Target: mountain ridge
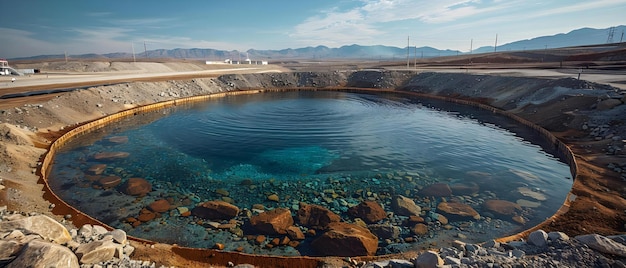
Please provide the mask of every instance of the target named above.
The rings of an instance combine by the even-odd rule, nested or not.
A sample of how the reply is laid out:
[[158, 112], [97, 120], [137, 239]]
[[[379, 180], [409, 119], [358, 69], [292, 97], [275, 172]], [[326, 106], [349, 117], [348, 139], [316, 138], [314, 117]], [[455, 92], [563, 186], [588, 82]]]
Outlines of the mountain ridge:
[[[356, 44], [346, 45], [336, 48], [331, 48], [322, 45], [299, 48], [289, 48], [277, 50], [264, 50], [250, 49], [246, 51], [229, 50], [221, 50], [209, 48], [193, 48], [157, 49], [135, 54], [134, 57], [139, 59], [154, 58], [203, 59], [201, 60], [221, 61], [228, 59], [235, 61], [243, 61], [248, 58], [255, 60], [321, 59], [369, 59], [373, 60], [388, 59], [401, 59], [406, 58], [408, 53], [411, 58], [426, 58], [473, 53], [484, 53], [496, 51], [517, 51], [536, 50], [552, 48], [600, 44], [607, 43], [610, 29], [613, 28], [614, 33], [613, 38], [614, 43], [622, 41], [626, 26], [622, 25], [604, 29], [584, 28], [575, 29], [567, 33], [561, 33], [553, 35], [536, 37], [531, 39], [521, 40], [496, 46], [498, 47], [488, 46], [480, 47], [469, 52], [462, 52], [457, 50], [439, 49], [427, 46], [403, 48], [381, 45], [372, 45], [364, 46]], [[93, 53], [68, 56], [75, 59], [89, 59], [104, 58], [108, 59], [127, 58], [133, 58], [133, 54], [126, 52], [112, 52], [114, 53], [97, 54]], [[32, 57], [16, 58], [11, 60], [30, 60], [64, 58], [66, 55], [41, 55]]]

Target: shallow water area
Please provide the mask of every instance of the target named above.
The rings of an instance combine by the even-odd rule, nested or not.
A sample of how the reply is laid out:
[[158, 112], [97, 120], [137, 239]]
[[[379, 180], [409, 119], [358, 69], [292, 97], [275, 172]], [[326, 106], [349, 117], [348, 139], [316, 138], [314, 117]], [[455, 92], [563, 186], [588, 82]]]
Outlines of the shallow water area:
[[[249, 216], [276, 208], [289, 208], [294, 216], [302, 203], [321, 205], [339, 215], [343, 221], [369, 227], [379, 238], [377, 254], [388, 254], [435, 245], [444, 245], [456, 239], [468, 242], [479, 242], [525, 230], [550, 216], [561, 206], [572, 183], [568, 166], [520, 136], [532, 137], [521, 129], [515, 129], [521, 136], [507, 130], [514, 125], [506, 118], [495, 118], [486, 111], [437, 101], [411, 98], [398, 94], [375, 95], [340, 92], [318, 92], [296, 91], [226, 97], [196, 104], [169, 108], [124, 119], [73, 141], [56, 154], [49, 181], [54, 192], [71, 205], [113, 227], [123, 229], [133, 236], [190, 247], [213, 248], [218, 243], [224, 245], [224, 250], [273, 255], [321, 255], [310, 244], [324, 232], [320, 230], [294, 243], [272, 245], [272, 238], [281, 239], [287, 235], [264, 234], [249, 225]], [[229, 220], [207, 219], [190, 215], [189, 211], [203, 201], [222, 200], [239, 207], [241, 213]], [[375, 223], [366, 224], [348, 213], [349, 208], [368, 200], [378, 202], [387, 213], [387, 217]], [[400, 195], [412, 199], [421, 209], [420, 216], [410, 217], [395, 211], [391, 204], [393, 198]], [[480, 217], [465, 217], [442, 211], [441, 203], [468, 204]], [[145, 194], [133, 195], [123, 188], [130, 178], [143, 178], [152, 188]], [[510, 211], [501, 211], [491, 206], [495, 202], [507, 205]], [[159, 200], [167, 200], [167, 206], [157, 209], [150, 205]], [[296, 220], [295, 225], [305, 233], [313, 227], [302, 225]], [[380, 232], [381, 226], [391, 226], [392, 232]], [[258, 235], [266, 235], [268, 239], [258, 243]]]

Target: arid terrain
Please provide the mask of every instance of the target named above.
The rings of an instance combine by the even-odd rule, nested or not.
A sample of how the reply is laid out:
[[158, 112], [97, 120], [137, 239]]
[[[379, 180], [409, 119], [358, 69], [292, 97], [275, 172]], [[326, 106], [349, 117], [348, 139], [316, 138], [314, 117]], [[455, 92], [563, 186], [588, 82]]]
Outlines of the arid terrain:
[[[38, 68], [42, 73], [20, 77], [13, 83], [10, 77], [0, 77], [0, 206], [6, 205], [9, 210], [44, 213], [62, 221], [68, 212], [50, 204], [43, 190], [38, 167], [51, 142], [73, 127], [126, 109], [167, 100], [234, 90], [285, 87], [349, 87], [402, 90], [474, 101], [507, 111], [545, 128], [562, 141], [574, 152], [579, 170], [572, 191], [572, 197], [559, 214], [533, 229], [564, 232], [571, 236], [592, 233], [606, 235], [621, 234], [626, 231], [626, 130], [626, 70], [624, 62], [588, 59], [581, 55], [568, 61], [535, 62], [506, 54], [491, 58], [467, 56], [436, 61], [414, 61], [408, 68], [405, 62], [363, 62], [331, 61], [320, 63], [291, 62], [278, 65], [206, 65], [202, 62], [172, 60], [156, 62], [90, 61], [14, 62], [18, 68]], [[167, 244], [152, 245], [136, 242], [134, 258], [150, 260], [162, 265], [187, 266], [201, 265], [200, 258], [204, 253], [180, 253]], [[254, 262], [254, 256], [218, 255], [209, 261], [220, 265], [230, 260], [246, 263]], [[281, 260], [268, 260], [278, 266]]]

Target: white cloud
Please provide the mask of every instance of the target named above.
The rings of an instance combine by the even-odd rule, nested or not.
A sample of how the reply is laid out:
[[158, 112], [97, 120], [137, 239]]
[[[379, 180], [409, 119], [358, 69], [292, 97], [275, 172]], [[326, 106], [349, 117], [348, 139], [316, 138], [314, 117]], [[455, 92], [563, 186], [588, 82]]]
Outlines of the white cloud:
[[302, 23], [296, 26], [293, 33], [288, 36], [298, 39], [298, 42], [304, 44], [323, 44], [333, 46], [344, 44], [348, 42], [354, 43], [374, 41], [375, 36], [383, 33], [366, 22], [361, 11], [356, 9], [345, 12], [339, 12], [334, 10], [320, 16], [315, 16], [307, 19]]
[[[293, 32], [289, 36], [296, 39], [298, 43], [307, 44], [315, 43], [333, 46], [356, 43], [378, 43], [382, 39], [389, 40], [395, 34], [391, 28], [396, 27], [402, 27], [406, 33], [417, 23], [436, 24], [443, 24], [488, 13], [498, 12], [498, 10], [523, 3], [523, 1], [509, 1], [498, 3], [493, 2], [485, 3], [479, 0], [451, 0], [429, 1], [395, 0], [364, 0], [361, 5], [341, 12], [336, 9], [327, 10], [322, 14], [308, 18], [303, 22], [295, 27]], [[405, 26], [399, 26], [398, 22], [412, 20]]]

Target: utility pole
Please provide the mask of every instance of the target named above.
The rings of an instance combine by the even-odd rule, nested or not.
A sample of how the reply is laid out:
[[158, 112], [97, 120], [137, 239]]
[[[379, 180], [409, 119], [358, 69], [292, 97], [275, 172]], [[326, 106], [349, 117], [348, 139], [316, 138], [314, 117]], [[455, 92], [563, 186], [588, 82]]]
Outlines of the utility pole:
[[135, 52], [134, 48], [134, 44], [135, 43], [131, 42], [132, 53], [133, 57], [133, 62], [136, 62]]
[[416, 70], [417, 68], [417, 46], [414, 46], [414, 66]]
[[410, 44], [409, 42], [410, 36], [407, 36], [407, 69], [409, 69], [410, 65], [410, 61], [409, 57], [410, 53]]
[[497, 33], [495, 39], [494, 52], [498, 51], [497, 50], [497, 45], [498, 39], [498, 35]]

